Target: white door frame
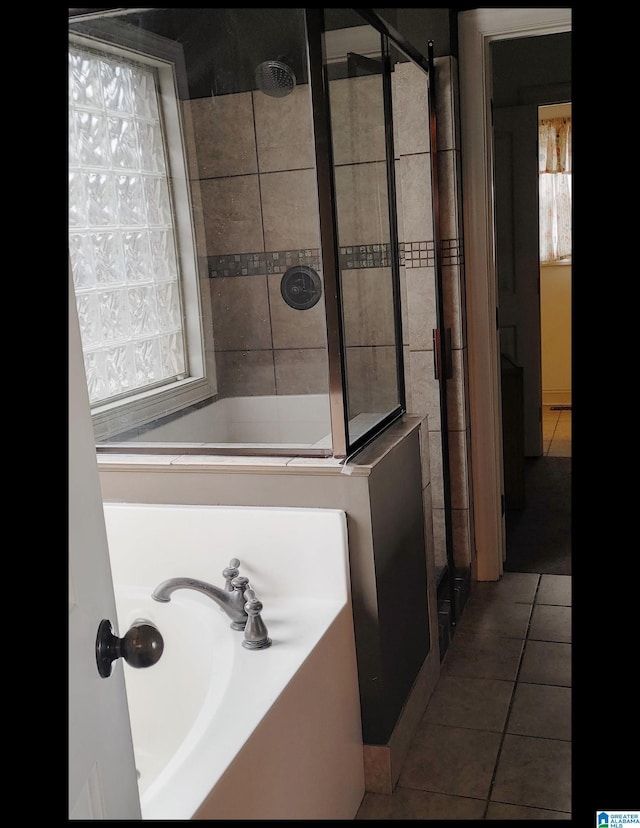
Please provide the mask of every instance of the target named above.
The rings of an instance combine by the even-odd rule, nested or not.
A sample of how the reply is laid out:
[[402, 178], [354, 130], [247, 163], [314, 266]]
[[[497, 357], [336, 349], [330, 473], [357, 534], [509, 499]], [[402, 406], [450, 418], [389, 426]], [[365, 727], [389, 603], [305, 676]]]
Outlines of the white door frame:
[[461, 154], [463, 189], [463, 214], [466, 284], [467, 336], [469, 363], [471, 442], [477, 580], [494, 582], [502, 576], [505, 553], [505, 528], [501, 497], [503, 490], [502, 432], [499, 348], [496, 314], [497, 292], [494, 240], [493, 161], [490, 101], [492, 88], [490, 44], [494, 40], [536, 36], [571, 31], [571, 8], [488, 8], [459, 12], [459, 67], [461, 114]]

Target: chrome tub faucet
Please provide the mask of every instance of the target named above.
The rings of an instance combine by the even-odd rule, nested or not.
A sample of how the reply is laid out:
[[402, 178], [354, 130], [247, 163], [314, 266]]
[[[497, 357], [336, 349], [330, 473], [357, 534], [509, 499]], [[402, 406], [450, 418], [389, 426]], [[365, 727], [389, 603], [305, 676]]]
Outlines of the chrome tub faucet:
[[169, 602], [173, 592], [179, 589], [190, 589], [204, 594], [220, 606], [231, 620], [231, 629], [244, 631], [248, 617], [245, 607], [246, 600], [245, 591], [249, 586], [248, 578], [237, 574], [239, 561], [233, 558], [229, 567], [224, 570], [226, 581], [225, 588], [221, 588], [204, 581], [187, 577], [179, 577], [166, 580], [159, 584], [153, 591], [151, 597], [155, 600], [161, 602]]

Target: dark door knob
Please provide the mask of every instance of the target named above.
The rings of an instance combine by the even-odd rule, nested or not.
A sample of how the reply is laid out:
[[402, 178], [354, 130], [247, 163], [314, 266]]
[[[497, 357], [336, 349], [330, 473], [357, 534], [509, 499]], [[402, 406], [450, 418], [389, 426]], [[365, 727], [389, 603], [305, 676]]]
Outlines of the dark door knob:
[[96, 657], [99, 675], [104, 678], [110, 677], [112, 670], [112, 662], [122, 656], [131, 667], [138, 668], [144, 668], [154, 665], [161, 657], [164, 647], [164, 641], [158, 629], [148, 620], [142, 619], [136, 620], [123, 638], [119, 638], [114, 634], [109, 620], [103, 619], [99, 625], [96, 643]]

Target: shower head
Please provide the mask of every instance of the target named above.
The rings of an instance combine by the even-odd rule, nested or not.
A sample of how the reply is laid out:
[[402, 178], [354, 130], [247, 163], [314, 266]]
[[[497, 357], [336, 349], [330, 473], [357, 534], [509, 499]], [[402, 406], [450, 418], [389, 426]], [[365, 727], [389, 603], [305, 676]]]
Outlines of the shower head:
[[255, 81], [258, 89], [269, 96], [278, 98], [287, 96], [292, 92], [296, 84], [296, 78], [292, 69], [285, 63], [280, 60], [268, 60], [259, 64], [255, 71]]

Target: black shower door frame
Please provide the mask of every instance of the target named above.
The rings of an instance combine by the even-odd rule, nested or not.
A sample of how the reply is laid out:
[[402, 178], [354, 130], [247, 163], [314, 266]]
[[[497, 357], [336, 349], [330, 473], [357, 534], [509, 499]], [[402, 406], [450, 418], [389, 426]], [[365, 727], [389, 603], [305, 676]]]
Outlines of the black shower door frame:
[[[399, 407], [358, 440], [349, 443], [345, 369], [346, 365], [342, 320], [341, 293], [330, 115], [327, 74], [322, 52], [322, 38], [326, 30], [323, 9], [305, 9], [313, 109], [322, 252], [324, 267], [331, 421], [334, 457], [351, 457], [406, 411], [403, 365], [397, 213], [391, 79], [391, 45], [400, 51], [425, 73], [428, 79], [429, 125], [435, 267], [435, 290], [437, 327], [432, 331], [434, 350], [434, 373], [439, 385], [439, 400], [441, 433], [446, 565], [441, 582], [448, 596], [450, 625], [456, 626], [458, 613], [455, 591], [455, 562], [453, 552], [451, 491], [448, 432], [447, 381], [452, 378], [451, 331], [446, 326], [441, 251], [440, 208], [437, 149], [434, 41], [427, 42], [427, 59], [372, 9], [351, 9], [381, 34], [381, 43], [388, 199], [389, 206], [391, 261], [394, 297], [396, 346]], [[354, 55], [354, 62], [365, 68], [381, 62]]]
[[390, 264], [392, 274], [394, 323], [395, 327], [397, 391], [398, 405], [368, 431], [353, 441], [349, 437], [345, 349], [337, 219], [328, 78], [323, 53], [323, 37], [326, 31], [324, 9], [304, 9], [309, 55], [309, 78], [312, 102], [323, 271], [328, 356], [330, 409], [333, 457], [351, 458], [406, 412], [400, 291], [400, 261], [397, 225], [397, 212], [391, 78], [391, 46], [395, 47], [428, 74], [428, 65], [423, 56], [393, 30], [372, 10], [354, 9], [350, 10], [379, 32], [381, 39], [381, 59], [385, 124], [386, 168], [389, 211]]

